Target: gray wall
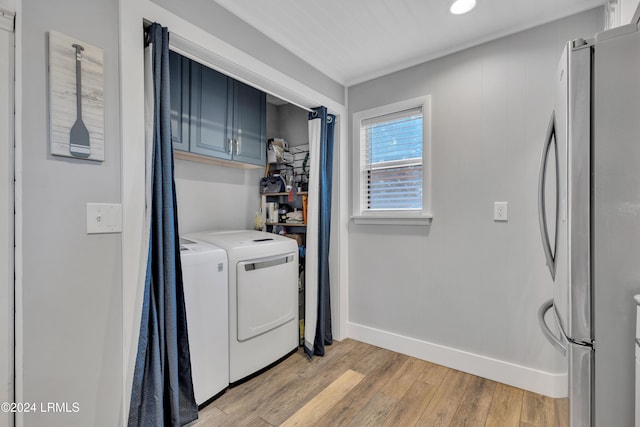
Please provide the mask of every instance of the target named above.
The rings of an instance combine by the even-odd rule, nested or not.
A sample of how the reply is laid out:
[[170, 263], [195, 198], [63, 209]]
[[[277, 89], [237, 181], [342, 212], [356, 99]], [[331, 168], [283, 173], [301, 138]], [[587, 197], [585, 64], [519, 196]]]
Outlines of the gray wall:
[[267, 113], [267, 138], [281, 138], [288, 142], [290, 146], [304, 145], [309, 143], [308, 121], [308, 113], [307, 111], [292, 104], [288, 104], [278, 105], [268, 104]]
[[280, 137], [289, 143], [290, 147], [301, 145], [309, 144], [308, 117], [308, 112], [292, 104], [286, 104], [279, 107], [279, 117]]
[[255, 215], [259, 207], [259, 182], [264, 173], [264, 168], [245, 170], [192, 162], [181, 160], [176, 160], [174, 169], [178, 207], [179, 230], [181, 234], [212, 229], [224, 230], [239, 229], [254, 229]]
[[[25, 402], [79, 402], [80, 412], [67, 414], [24, 414], [24, 426], [114, 426], [119, 424], [122, 390], [122, 319], [121, 238], [119, 234], [86, 235], [86, 202], [120, 202], [121, 172], [120, 159], [118, 35], [118, 2], [107, 0], [61, 0], [56, 2], [22, 1], [22, 148], [22, 245], [17, 248], [22, 257], [22, 306], [16, 307], [23, 320], [21, 335], [23, 344], [22, 395], [16, 397]], [[104, 49], [105, 137], [106, 160], [101, 163], [54, 157], [48, 154], [47, 35], [48, 30], [56, 30]]]
[[266, 131], [267, 139], [278, 137], [280, 133], [279, 116], [279, 106], [267, 102], [266, 121]]
[[[349, 117], [355, 112], [426, 94], [432, 94], [432, 190], [433, 224], [429, 227], [350, 225], [350, 263], [349, 318], [350, 322], [547, 372], [562, 372], [562, 360], [540, 332], [536, 317], [538, 307], [552, 296], [551, 281], [545, 266], [537, 220], [537, 180], [541, 147], [552, 106], [555, 69], [565, 41], [580, 36], [590, 36], [603, 28], [602, 9], [596, 9], [351, 87], [348, 91]], [[509, 201], [509, 222], [493, 222], [493, 201]]]
[[170, 0], [151, 0], [155, 3], [243, 51], [255, 58], [283, 72], [293, 78], [327, 96], [340, 104], [345, 105], [344, 87], [302, 60], [211, 0], [193, 0], [178, 2]]

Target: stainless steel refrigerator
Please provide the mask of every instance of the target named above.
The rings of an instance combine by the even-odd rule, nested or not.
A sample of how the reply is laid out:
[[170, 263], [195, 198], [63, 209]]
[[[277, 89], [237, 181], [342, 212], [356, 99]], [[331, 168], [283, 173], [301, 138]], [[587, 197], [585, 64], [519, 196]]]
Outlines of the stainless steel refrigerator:
[[556, 98], [544, 145], [539, 177], [539, 219], [544, 251], [553, 283], [553, 298], [540, 308], [538, 315], [544, 335], [566, 356], [568, 371], [569, 425], [574, 426], [634, 426], [634, 368], [635, 307], [633, 295], [640, 291], [640, 34], [635, 24], [600, 33], [590, 40], [579, 39], [566, 44], [556, 75]]

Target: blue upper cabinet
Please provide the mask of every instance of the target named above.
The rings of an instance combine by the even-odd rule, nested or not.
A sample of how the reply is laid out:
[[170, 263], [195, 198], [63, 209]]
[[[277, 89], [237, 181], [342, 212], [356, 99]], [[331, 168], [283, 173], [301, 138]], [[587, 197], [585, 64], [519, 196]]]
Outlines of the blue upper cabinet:
[[[266, 165], [266, 94], [196, 62], [183, 57], [177, 54], [171, 53], [171, 81], [172, 133], [175, 149], [215, 158], [262, 166]], [[187, 67], [181, 64], [186, 61]], [[181, 121], [179, 117], [187, 118]]]
[[262, 165], [266, 165], [266, 143], [265, 139], [266, 129], [266, 94], [252, 87], [237, 81], [234, 81], [234, 112], [233, 121], [234, 137], [233, 139], [235, 144], [233, 153], [234, 159], [241, 162]]
[[173, 147], [176, 150], [189, 151], [189, 118], [190, 114], [189, 105], [189, 79], [190, 61], [174, 52], [170, 52], [170, 78], [171, 114], [171, 131]]
[[233, 130], [231, 130], [233, 109], [233, 81], [225, 75], [192, 61], [191, 66], [191, 114], [190, 135], [191, 139], [190, 152], [211, 156], [223, 159], [232, 159], [231, 153], [233, 142], [232, 138]]

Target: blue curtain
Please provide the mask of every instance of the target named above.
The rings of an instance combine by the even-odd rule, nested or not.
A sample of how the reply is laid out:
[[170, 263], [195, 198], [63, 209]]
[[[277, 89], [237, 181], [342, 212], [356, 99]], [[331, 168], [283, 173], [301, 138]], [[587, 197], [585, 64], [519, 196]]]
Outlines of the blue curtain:
[[331, 320], [330, 284], [329, 267], [329, 258], [331, 223], [332, 174], [335, 116], [327, 113], [326, 107], [316, 107], [309, 115], [309, 120], [320, 120], [319, 174], [318, 215], [318, 263], [317, 318], [312, 350], [305, 347], [306, 353], [310, 356], [314, 355], [325, 356], [325, 346], [333, 343]]
[[173, 178], [173, 159], [170, 124], [170, 106], [168, 30], [155, 23], [148, 29], [148, 39], [152, 52], [154, 103], [152, 163], [152, 192], [150, 237], [139, 342], [133, 381], [128, 426], [182, 426], [197, 419], [197, 406], [195, 402], [192, 380], [180, 257], [175, 189]]

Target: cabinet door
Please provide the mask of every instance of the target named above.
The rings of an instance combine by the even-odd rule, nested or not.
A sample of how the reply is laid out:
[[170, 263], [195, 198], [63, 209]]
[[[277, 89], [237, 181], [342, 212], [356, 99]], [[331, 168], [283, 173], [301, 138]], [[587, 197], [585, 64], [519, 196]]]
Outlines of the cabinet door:
[[190, 113], [189, 108], [189, 60], [174, 52], [170, 51], [170, 88], [171, 120], [171, 132], [173, 148], [177, 150], [189, 151], [189, 117]]
[[233, 84], [231, 79], [220, 73], [191, 60], [191, 95], [190, 152], [206, 155], [224, 159], [231, 159], [232, 136], [231, 131], [231, 119], [232, 111], [231, 106], [232, 88]]
[[259, 165], [266, 165], [266, 94], [263, 92], [235, 80], [234, 85], [234, 117], [233, 124], [235, 145], [233, 151], [233, 159], [242, 162]]

